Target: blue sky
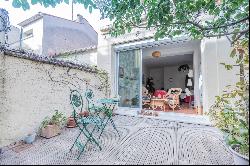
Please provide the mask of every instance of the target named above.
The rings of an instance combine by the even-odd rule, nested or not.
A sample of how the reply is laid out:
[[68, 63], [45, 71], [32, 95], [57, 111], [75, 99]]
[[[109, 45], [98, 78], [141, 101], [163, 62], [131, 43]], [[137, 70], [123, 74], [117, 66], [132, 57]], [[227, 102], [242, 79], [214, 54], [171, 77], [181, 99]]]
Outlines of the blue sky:
[[[0, 8], [2, 8], [6, 9], [9, 13], [9, 14], [11, 25], [17, 26], [17, 24], [26, 19], [38, 13], [39, 12], [41, 12], [72, 20], [71, 19], [72, 15], [71, 6], [71, 4], [67, 5], [69, 4], [64, 3], [56, 6], [55, 8], [51, 7], [46, 8], [42, 6], [39, 4], [35, 5], [31, 5], [31, 6], [30, 10], [24, 11], [20, 8], [14, 8], [12, 5], [12, 0], [0, 0]], [[79, 4], [75, 4], [74, 7], [74, 19], [76, 19], [76, 15], [79, 14], [83, 15], [83, 17], [87, 19], [97, 32], [99, 32], [100, 27], [109, 22], [110, 21], [105, 20], [100, 23], [100, 14], [98, 10], [94, 10], [91, 14], [86, 10], [85, 10], [84, 6]]]

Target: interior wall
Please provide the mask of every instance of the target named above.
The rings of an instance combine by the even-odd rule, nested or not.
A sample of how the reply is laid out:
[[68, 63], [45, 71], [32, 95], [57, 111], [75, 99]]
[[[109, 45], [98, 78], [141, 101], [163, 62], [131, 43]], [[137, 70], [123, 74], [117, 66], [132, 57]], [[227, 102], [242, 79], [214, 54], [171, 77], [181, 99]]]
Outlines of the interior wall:
[[145, 85], [146, 85], [147, 78], [150, 76], [150, 70], [143, 62], [142, 65], [142, 74], [144, 75], [142, 79], [144, 79], [144, 80], [142, 84]]
[[[174, 66], [165, 66], [164, 69], [164, 89], [166, 90], [172, 88], [182, 88], [180, 89], [184, 90], [186, 86], [185, 83], [186, 76], [188, 73], [188, 71], [182, 72], [184, 71], [178, 71], [178, 69], [180, 65], [176, 65]], [[193, 68], [191, 64], [189, 64], [191, 69]]]
[[156, 89], [160, 89], [164, 87], [164, 69], [163, 67], [161, 68], [153, 68], [149, 69], [150, 73], [150, 76], [153, 77], [154, 80], [153, 81], [155, 90]]
[[[172, 88], [182, 88], [182, 90], [184, 90], [186, 86], [185, 83], [186, 76], [188, 73], [188, 71], [184, 72], [183, 71], [179, 72], [178, 69], [181, 64], [180, 65], [168, 66], [161, 67], [157, 68], [150, 68], [143, 64], [143, 72], [145, 79], [149, 76], [153, 77], [155, 86], [154, 84], [155, 89], [159, 89], [163, 88], [166, 90]], [[188, 64], [190, 67], [190, 69], [193, 69], [193, 65], [192, 64]], [[170, 81], [170, 78], [172, 78], [172, 81]]]

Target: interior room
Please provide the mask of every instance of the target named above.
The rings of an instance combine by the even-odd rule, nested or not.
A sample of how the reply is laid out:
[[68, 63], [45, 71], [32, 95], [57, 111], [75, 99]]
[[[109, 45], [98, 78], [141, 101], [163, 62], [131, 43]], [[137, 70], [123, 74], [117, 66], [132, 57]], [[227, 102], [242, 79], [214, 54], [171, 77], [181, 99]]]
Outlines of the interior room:
[[143, 49], [142, 54], [142, 107], [143, 109], [160, 111], [182, 113], [192, 114], [196, 114], [194, 107], [194, 90], [193, 67], [193, 53], [179, 53], [167, 54], [165, 49], [160, 47], [158, 48], [147, 48]]

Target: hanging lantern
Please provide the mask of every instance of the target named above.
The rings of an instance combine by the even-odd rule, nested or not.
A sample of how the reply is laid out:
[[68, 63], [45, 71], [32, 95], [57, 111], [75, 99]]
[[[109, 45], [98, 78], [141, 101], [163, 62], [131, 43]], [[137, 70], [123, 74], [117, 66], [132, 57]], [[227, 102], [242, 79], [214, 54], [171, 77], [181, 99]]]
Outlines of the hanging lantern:
[[152, 54], [152, 56], [157, 58], [161, 56], [161, 55], [160, 51], [154, 51]]

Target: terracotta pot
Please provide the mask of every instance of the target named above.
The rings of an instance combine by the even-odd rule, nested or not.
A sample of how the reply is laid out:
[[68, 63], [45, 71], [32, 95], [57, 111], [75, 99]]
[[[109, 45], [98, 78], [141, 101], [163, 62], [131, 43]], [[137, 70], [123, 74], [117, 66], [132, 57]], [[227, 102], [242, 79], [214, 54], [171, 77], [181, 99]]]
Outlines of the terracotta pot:
[[[237, 165], [249, 165], [249, 158], [246, 156], [240, 154], [234, 150], [232, 149], [234, 148], [230, 147], [229, 148], [233, 155], [234, 159], [234, 164]], [[236, 145], [231, 145], [234, 146]]]
[[68, 119], [67, 126], [69, 128], [75, 128], [76, 127], [76, 123], [74, 118], [73, 117], [69, 117]]
[[55, 136], [61, 133], [61, 130], [59, 126], [55, 125], [48, 125], [44, 128], [42, 128], [41, 132], [41, 136], [46, 138], [50, 138]]
[[84, 112], [80, 112], [79, 115], [84, 117], [88, 117], [89, 116], [89, 112], [87, 111], [82, 111]]

